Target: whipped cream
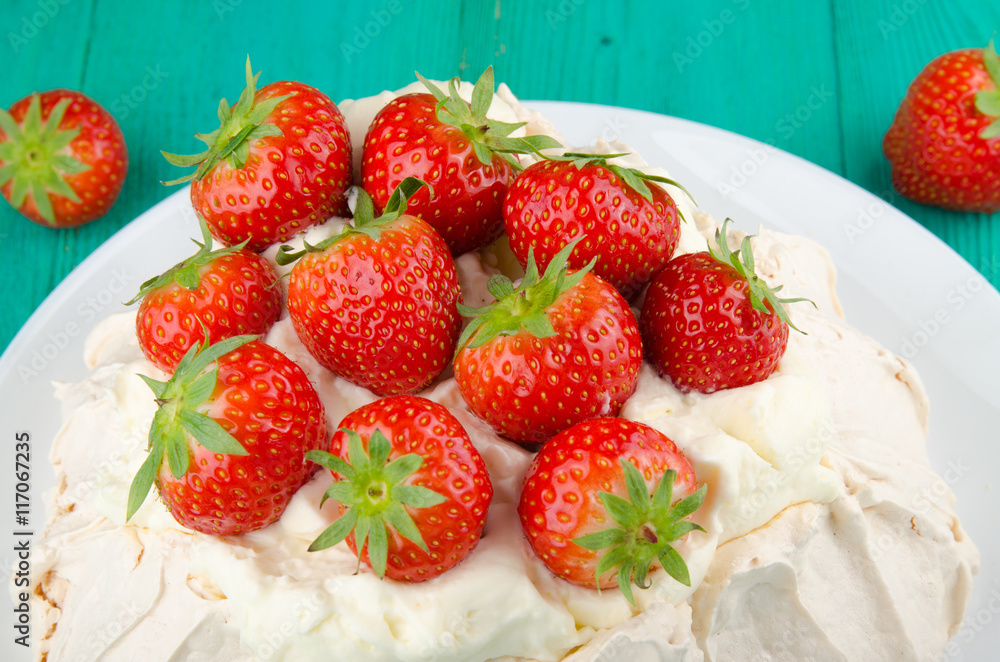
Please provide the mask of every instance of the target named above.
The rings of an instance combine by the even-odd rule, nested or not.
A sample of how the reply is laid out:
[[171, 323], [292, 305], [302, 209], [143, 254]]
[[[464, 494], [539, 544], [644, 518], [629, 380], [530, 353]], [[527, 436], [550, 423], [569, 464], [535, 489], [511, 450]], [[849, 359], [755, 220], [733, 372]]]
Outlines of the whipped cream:
[[[791, 297], [809, 297], [817, 305], [792, 304], [791, 318], [807, 335], [793, 333], [776, 373], [765, 382], [709, 395], [681, 394], [646, 365], [621, 415], [659, 428], [682, 448], [709, 496], [693, 517], [707, 532], [694, 532], [678, 545], [692, 575], [690, 589], [657, 571], [650, 588], [636, 591], [635, 609], [616, 591], [597, 591], [560, 581], [533, 557], [522, 537], [516, 510], [521, 481], [532, 457], [523, 448], [499, 437], [469, 413], [449, 374], [421, 394], [452, 409], [485, 459], [496, 490], [482, 542], [463, 563], [437, 579], [416, 585], [381, 580], [362, 569], [345, 544], [310, 554], [307, 546], [336, 518], [336, 504], [318, 505], [331, 476], [321, 471], [294, 496], [281, 520], [266, 530], [220, 539], [186, 531], [175, 522], [158, 499], [149, 498], [128, 525], [124, 521], [129, 484], [145, 456], [146, 437], [155, 405], [139, 374], [164, 377], [143, 359], [134, 337], [134, 313], [120, 314], [101, 323], [87, 342], [88, 380], [58, 387], [66, 422], [51, 451], [59, 482], [48, 496], [50, 521], [33, 563], [38, 656], [70, 660], [328, 660], [334, 650], [339, 660], [533, 660], [537, 661], [779, 659], [933, 659], [960, 623], [978, 558], [924, 454], [928, 400], [912, 367], [845, 324], [835, 296], [835, 269], [824, 250], [805, 239], [762, 230], [752, 244], [758, 273]], [[303, 367], [323, 399], [331, 428], [348, 412], [378, 398], [322, 369], [299, 342], [286, 315], [265, 339]], [[476, 306], [490, 300], [485, 281], [500, 270], [516, 278], [516, 263], [503, 243], [457, 260], [465, 303]], [[674, 189], [689, 223], [682, 224], [680, 252], [702, 250], [717, 225]], [[390, 97], [417, 88], [341, 104], [359, 153], [368, 120]], [[505, 121], [528, 121], [527, 131], [553, 133], [545, 119], [529, 114], [502, 85], [490, 115]], [[297, 239], [315, 243], [339, 230], [344, 220], [333, 219]], [[599, 144], [589, 150], [621, 151], [621, 145]], [[623, 159], [630, 166], [645, 165], [634, 155]]]

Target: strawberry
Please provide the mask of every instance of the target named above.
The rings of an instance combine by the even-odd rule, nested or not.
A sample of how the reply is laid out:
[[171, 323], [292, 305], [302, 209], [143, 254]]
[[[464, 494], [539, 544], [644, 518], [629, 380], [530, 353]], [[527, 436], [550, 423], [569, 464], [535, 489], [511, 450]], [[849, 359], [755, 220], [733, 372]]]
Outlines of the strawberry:
[[269, 261], [257, 254], [238, 246], [211, 251], [212, 242], [208, 227], [202, 218], [203, 241], [197, 253], [162, 274], [143, 283], [138, 294], [127, 305], [142, 299], [136, 321], [136, 330], [140, 347], [148, 360], [167, 372], [172, 372], [187, 351], [207, 337], [216, 342], [237, 335], [264, 335], [280, 315], [282, 307], [281, 288], [277, 286], [277, 275]]
[[710, 246], [709, 251], [682, 255], [673, 258], [653, 280], [647, 292], [640, 316], [640, 325], [646, 357], [662, 376], [669, 378], [679, 390], [706, 393], [751, 384], [764, 380], [773, 372], [786, 348], [790, 322], [783, 304], [806, 299], [784, 299], [777, 296], [782, 286], [771, 288], [755, 274], [750, 237], [744, 237], [739, 253], [730, 252], [726, 238], [728, 219], [716, 233], [717, 250]]
[[559, 145], [546, 135], [512, 139], [508, 135], [525, 124], [510, 124], [488, 119], [486, 115], [494, 94], [493, 68], [488, 68], [475, 85], [471, 105], [459, 97], [456, 78], [450, 81], [449, 96], [424, 78], [419, 78], [431, 93], [406, 95], [389, 102], [374, 118], [364, 139], [361, 172], [362, 186], [372, 196], [377, 210], [383, 209], [395, 187], [408, 176], [428, 182], [430, 188], [417, 193], [409, 203], [410, 213], [430, 223], [444, 238], [454, 255], [485, 246], [503, 233], [502, 203], [519, 165], [513, 154], [531, 152]]
[[295, 254], [283, 246], [276, 259], [280, 265], [298, 260], [290, 275], [287, 306], [296, 333], [307, 349], [321, 364], [339, 376], [383, 396], [412, 393], [426, 387], [449, 366], [462, 321], [456, 307], [460, 294], [456, 266], [442, 238], [426, 222], [407, 214], [407, 198], [424, 184], [410, 178], [401, 183], [387, 204], [383, 215], [375, 219], [371, 199], [360, 190], [353, 225], [345, 227], [343, 232]]
[[625, 299], [609, 284], [592, 274], [587, 268], [570, 273], [565, 263], [575, 244], [569, 245], [556, 254], [541, 278], [530, 253], [525, 278], [516, 289], [507, 277], [493, 276], [487, 286], [497, 301], [481, 309], [459, 308], [463, 314], [474, 318], [460, 337], [454, 363], [455, 379], [463, 398], [472, 411], [503, 436], [524, 444], [540, 443], [565, 428], [586, 419], [617, 414], [624, 401], [634, 392], [642, 359], [641, 342], [636, 321]]
[[598, 418], [579, 423], [554, 436], [537, 454], [524, 479], [518, 509], [523, 531], [533, 551], [554, 574], [572, 583], [604, 589], [618, 586], [630, 603], [635, 604], [631, 584], [647, 589], [649, 572], [660, 566], [679, 582], [690, 587], [689, 571], [682, 557], [670, 544], [693, 530], [703, 531], [702, 527], [685, 519], [702, 505], [707, 487], [698, 488], [693, 469], [671, 439], [649, 426], [624, 419]]
[[325, 414], [321, 399], [300, 367], [277, 350], [248, 336], [236, 336], [210, 346], [206, 342], [191, 347], [167, 383], [142, 376], [161, 404], [152, 421], [149, 436], [149, 454], [133, 480], [129, 496], [127, 518], [131, 519], [154, 484], [171, 514], [184, 527], [211, 535], [234, 535], [262, 528], [278, 520], [294, 493], [311, 477], [317, 467], [305, 461], [307, 451], [323, 449], [327, 443]]
[[287, 240], [299, 232], [334, 215], [347, 213], [346, 194], [352, 179], [351, 143], [344, 118], [335, 104], [322, 92], [302, 83], [286, 81], [271, 83], [258, 91], [248, 58], [246, 65], [247, 84], [237, 103], [231, 108], [224, 98], [219, 107], [220, 127], [211, 133], [195, 135], [208, 145], [208, 149], [196, 155], [184, 156], [162, 152], [169, 163], [184, 167], [197, 166], [195, 173], [166, 183], [175, 184], [192, 180], [191, 198], [194, 209], [207, 220], [214, 236], [229, 246], [246, 241], [248, 249], [259, 252], [275, 242]]
[[26, 97], [13, 104], [8, 111], [0, 110], [0, 191], [16, 210], [34, 222], [44, 226], [65, 228], [78, 226], [104, 216], [115, 202], [122, 188], [128, 170], [128, 154], [121, 129], [109, 112], [93, 100], [79, 92], [65, 89], [57, 89]]
[[915, 201], [952, 210], [991, 214], [1000, 210], [1000, 59], [991, 42], [986, 49], [963, 49], [941, 55], [926, 66], [911, 83], [883, 140], [883, 151], [891, 166], [893, 187], [902, 195]]
[[376, 401], [347, 415], [331, 438], [331, 452], [311, 451], [307, 458], [332, 470], [335, 481], [323, 495], [323, 502], [330, 498], [339, 503], [339, 518], [314, 541], [309, 551], [321, 550], [345, 540], [357, 557], [379, 576], [416, 583], [437, 577], [463, 560], [478, 545], [494, 491], [484, 462], [461, 424], [444, 406], [419, 396], [401, 395]]
[[504, 223], [513, 253], [524, 267], [531, 249], [540, 268], [544, 269], [555, 254], [574, 239], [582, 238], [567, 261], [571, 268], [581, 268], [597, 257], [593, 272], [616, 287], [626, 299], [632, 299], [671, 258], [679, 240], [678, 210], [675, 201], [654, 181], [677, 185], [671, 180], [609, 163], [608, 159], [622, 154], [601, 155], [567, 154], [562, 157], [543, 160], [525, 168], [508, 191], [503, 208]]

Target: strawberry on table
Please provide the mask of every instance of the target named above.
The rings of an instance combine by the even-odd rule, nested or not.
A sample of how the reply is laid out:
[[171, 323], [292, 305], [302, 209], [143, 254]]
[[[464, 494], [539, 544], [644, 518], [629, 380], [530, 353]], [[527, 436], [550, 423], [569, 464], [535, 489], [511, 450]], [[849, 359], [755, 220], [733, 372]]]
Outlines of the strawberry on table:
[[513, 253], [524, 267], [531, 249], [540, 268], [544, 269], [555, 254], [570, 242], [581, 238], [567, 262], [571, 268], [581, 268], [597, 257], [593, 273], [614, 285], [627, 300], [633, 298], [666, 263], [672, 256], [679, 240], [679, 214], [675, 201], [657, 182], [678, 185], [672, 180], [617, 165], [607, 160], [624, 154], [593, 155], [570, 153], [537, 162], [525, 168], [508, 191], [503, 210], [505, 227]]
[[703, 503], [707, 487], [698, 488], [693, 469], [671, 439], [649, 426], [624, 419], [600, 418], [578, 423], [555, 436], [539, 451], [525, 477], [518, 508], [523, 531], [533, 551], [553, 573], [571, 583], [598, 588], [619, 587], [628, 600], [634, 604], [632, 585], [648, 588], [648, 574], [659, 566], [680, 583], [690, 587], [689, 572], [682, 556], [669, 544], [702, 527], [686, 519]]
[[495, 91], [492, 66], [478, 80], [472, 94], [471, 105], [459, 96], [456, 79], [450, 81], [448, 95], [432, 83], [420, 77], [430, 93], [409, 94], [391, 101], [374, 118], [364, 139], [361, 175], [363, 188], [372, 196], [377, 210], [383, 209], [395, 188], [407, 177], [415, 177], [428, 183], [431, 187], [417, 193], [410, 202], [410, 213], [424, 219], [442, 235], [455, 256], [486, 245], [499, 237], [503, 231], [502, 203], [519, 165], [513, 154], [533, 152], [560, 145], [548, 136], [508, 137], [525, 123], [511, 124], [488, 119], [487, 114]]
[[172, 372], [189, 349], [207, 338], [214, 342], [238, 335], [264, 335], [279, 317], [282, 309], [282, 294], [275, 271], [266, 259], [239, 245], [212, 251], [212, 239], [207, 226], [202, 219], [203, 240], [197, 253], [164, 273], [145, 282], [129, 305], [141, 299], [136, 321], [136, 330], [140, 347], [148, 360], [167, 372]]
[[339, 518], [317, 538], [309, 550], [321, 550], [346, 540], [355, 555], [379, 576], [410, 582], [420, 582], [437, 577], [463, 560], [478, 545], [494, 491], [485, 464], [460, 423], [444, 406], [418, 396], [400, 395], [377, 401], [347, 415], [331, 438], [331, 452], [311, 451], [307, 458], [330, 469], [336, 479], [323, 496], [339, 503]]
[[283, 246], [276, 259], [280, 265], [296, 261], [289, 280], [287, 307], [297, 336], [319, 363], [339, 376], [383, 396], [417, 392], [431, 383], [449, 366], [462, 322], [456, 306], [461, 297], [455, 263], [440, 235], [425, 222], [407, 213], [407, 198], [425, 184], [408, 178], [393, 192], [382, 215], [376, 218], [370, 197], [360, 190], [354, 221], [339, 234], [297, 253]]
[[900, 194], [917, 202], [953, 210], [992, 214], [1000, 210], [1000, 60], [992, 42], [986, 47], [957, 50], [940, 56], [928, 64], [911, 83], [883, 140], [883, 151], [891, 166], [893, 185]]
[[248, 57], [246, 65], [247, 85], [236, 104], [230, 107], [224, 98], [219, 105], [220, 128], [208, 134], [196, 134], [209, 148], [199, 154], [184, 156], [162, 152], [172, 165], [185, 167], [198, 166], [193, 174], [166, 183], [175, 184], [192, 180], [191, 198], [194, 209], [207, 220], [214, 236], [229, 246], [247, 241], [247, 248], [259, 252], [335, 215], [347, 213], [346, 195], [352, 179], [351, 145], [344, 117], [334, 103], [319, 90], [298, 82], [282, 81], [269, 84], [258, 90]]
[[460, 339], [454, 362], [455, 380], [464, 399], [472, 412], [501, 434], [517, 442], [528, 444], [540, 443], [570, 425], [589, 418], [617, 414], [625, 400], [634, 392], [642, 359], [641, 341], [636, 321], [625, 299], [610, 285], [585, 269], [568, 271], [566, 261], [575, 244], [568, 245], [555, 256], [541, 277], [530, 254], [524, 279], [516, 289], [508, 278], [499, 275], [491, 278], [487, 287], [497, 301], [481, 309], [461, 308], [462, 314], [473, 318]]
[[137, 473], [130, 489], [127, 518], [131, 519], [155, 483], [161, 498], [175, 519], [189, 529], [212, 535], [233, 535], [260, 529], [278, 520], [295, 492], [311, 477], [317, 467], [305, 461], [307, 453], [327, 445], [326, 421], [322, 401], [300, 367], [274, 348], [254, 340], [253, 336], [236, 336], [210, 346], [205, 343], [191, 347], [169, 381], [162, 382], [143, 376], [160, 405], [153, 419], [149, 435], [149, 455]]
[[782, 286], [771, 288], [755, 273], [750, 237], [744, 237], [740, 251], [734, 253], [729, 249], [726, 237], [729, 218], [716, 233], [717, 250], [710, 244], [709, 251], [676, 256], [654, 279], [647, 292], [640, 317], [644, 354], [662, 376], [669, 378], [679, 390], [705, 393], [752, 384], [766, 379], [775, 369], [786, 348], [790, 323], [784, 304], [805, 300], [780, 298], [776, 295]]
[[7, 111], [0, 110], [0, 193], [22, 214], [38, 224], [51, 227], [75, 227], [104, 216], [115, 202], [122, 188], [128, 170], [128, 155], [123, 135], [117, 123], [107, 110], [82, 93], [65, 89], [56, 89], [39, 94], [35, 93], [18, 101]]

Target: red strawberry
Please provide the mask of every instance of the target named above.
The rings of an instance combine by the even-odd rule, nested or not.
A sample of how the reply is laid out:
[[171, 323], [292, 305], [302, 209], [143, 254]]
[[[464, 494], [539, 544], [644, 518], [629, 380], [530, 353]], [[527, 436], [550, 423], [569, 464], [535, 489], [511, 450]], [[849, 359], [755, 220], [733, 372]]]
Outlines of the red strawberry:
[[481, 536], [493, 492], [486, 466], [461, 424], [444, 406], [417, 396], [401, 395], [374, 402], [347, 415], [331, 438], [331, 452], [312, 451], [308, 458], [330, 469], [336, 480], [323, 496], [339, 503], [340, 516], [310, 547], [311, 552], [329, 547], [345, 539], [353, 552], [379, 576], [416, 583], [437, 577], [463, 560], [476, 547]]
[[168, 509], [179, 523], [192, 530], [215, 535], [233, 535], [263, 528], [279, 518], [293, 495], [312, 475], [316, 468], [305, 460], [306, 453], [327, 446], [326, 424], [323, 404], [302, 369], [279, 351], [248, 336], [237, 336], [209, 346], [205, 344], [191, 348], [168, 383], [143, 377], [161, 404], [151, 424], [149, 456], [135, 476], [129, 495], [128, 519], [137, 511], [154, 483]]
[[280, 81], [256, 90], [257, 76], [253, 76], [248, 58], [246, 68], [247, 86], [232, 109], [224, 98], [219, 105], [220, 127], [209, 134], [196, 134], [209, 148], [198, 155], [185, 156], [163, 153], [170, 163], [183, 167], [198, 166], [193, 174], [167, 183], [174, 184], [192, 180], [191, 197], [194, 208], [207, 220], [214, 236], [227, 245], [248, 241], [247, 248], [258, 252], [336, 214], [347, 214], [346, 193], [352, 178], [351, 144], [344, 118], [335, 104], [319, 90], [298, 82]]
[[652, 180], [676, 185], [674, 181], [608, 163], [607, 159], [618, 155], [567, 154], [560, 158], [540, 161], [526, 168], [508, 191], [504, 206], [504, 220], [512, 251], [524, 267], [531, 249], [540, 268], [544, 269], [556, 253], [572, 241], [582, 238], [567, 261], [571, 268], [581, 268], [597, 257], [593, 272], [616, 287], [627, 300], [633, 298], [672, 256], [679, 239], [678, 211], [674, 200]]
[[502, 123], [485, 117], [494, 93], [493, 71], [489, 67], [476, 84], [470, 105], [459, 97], [456, 78], [450, 82], [450, 97], [421, 76], [431, 94], [411, 94], [393, 100], [374, 117], [364, 140], [361, 175], [363, 188], [372, 196], [377, 209], [383, 209], [394, 189], [408, 176], [428, 182], [430, 188], [417, 193], [409, 204], [410, 213], [427, 221], [443, 236], [454, 256], [487, 245], [503, 233], [502, 204], [517, 167], [513, 153], [525, 153], [559, 145], [549, 137], [508, 138], [509, 134], [524, 125]]
[[926, 66], [911, 84], [883, 141], [883, 151], [892, 168], [892, 182], [898, 193], [915, 201], [948, 209], [991, 214], [1000, 210], [1000, 70], [1000, 60], [991, 42], [986, 49], [964, 49], [941, 55]]
[[114, 118], [95, 101], [75, 90], [58, 89], [22, 98], [7, 111], [0, 110], [0, 191], [15, 209], [37, 224], [54, 227], [75, 227], [99, 218], [107, 213], [119, 195], [128, 170], [128, 155], [123, 135]]
[[655, 277], [647, 292], [640, 317], [644, 351], [648, 359], [661, 375], [668, 378], [682, 391], [695, 390], [704, 394], [763, 381], [773, 372], [786, 347], [790, 322], [782, 304], [805, 300], [777, 298], [781, 286], [771, 288], [755, 274], [749, 236], [745, 237], [739, 253], [731, 253], [726, 240], [727, 220], [715, 236], [720, 249], [677, 256]]
[[427, 223], [406, 213], [406, 198], [424, 184], [409, 178], [394, 193], [381, 217], [375, 219], [371, 199], [360, 190], [353, 226], [346, 227], [342, 233], [296, 254], [283, 248], [276, 258], [281, 265], [299, 259], [292, 270], [288, 290], [288, 308], [295, 331], [307, 349], [321, 364], [339, 376], [383, 396], [417, 392], [431, 383], [450, 363], [462, 321], [456, 307], [460, 297], [456, 266], [443, 240]]
[[140, 346], [147, 359], [165, 371], [172, 372], [187, 351], [205, 339], [206, 330], [211, 341], [218, 341], [237, 335], [264, 335], [280, 316], [282, 305], [281, 289], [277, 284], [277, 274], [266, 259], [240, 246], [211, 251], [211, 237], [207, 227], [202, 220], [203, 242], [198, 252], [161, 275], [145, 282], [129, 305], [142, 298], [136, 321], [136, 331]]
[[701, 527], [685, 519], [702, 505], [707, 487], [698, 488], [692, 467], [671, 439], [647, 425], [623, 419], [603, 418], [581, 422], [553, 437], [537, 454], [525, 477], [518, 508], [524, 534], [536, 554], [555, 575], [575, 584], [600, 588], [619, 587], [630, 602], [634, 603], [631, 586], [649, 587], [648, 573], [659, 565], [683, 585], [691, 586], [687, 565], [670, 543]]
[[565, 263], [574, 245], [570, 244], [555, 256], [540, 279], [533, 258], [529, 255], [526, 275], [516, 290], [507, 278], [494, 275], [487, 286], [498, 301], [477, 311], [462, 307], [463, 315], [475, 317], [460, 338], [454, 364], [456, 382], [469, 409], [498, 432], [515, 441], [528, 444], [543, 442], [563, 429], [588, 418], [617, 414], [624, 401], [634, 393], [642, 358], [638, 327], [628, 304], [613, 287], [585, 269], [568, 273]]

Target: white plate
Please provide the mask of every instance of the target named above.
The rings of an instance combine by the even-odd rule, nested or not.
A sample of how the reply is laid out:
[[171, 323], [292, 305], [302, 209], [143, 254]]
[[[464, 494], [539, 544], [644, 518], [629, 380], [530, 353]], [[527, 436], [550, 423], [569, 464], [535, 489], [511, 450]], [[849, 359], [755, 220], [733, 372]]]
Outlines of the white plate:
[[[1000, 629], [992, 621], [1000, 611], [1000, 501], [989, 489], [993, 474], [1000, 465], [1000, 444], [995, 431], [1000, 413], [1000, 295], [970, 265], [922, 227], [880, 199], [828, 171], [762, 143], [688, 121], [616, 107], [554, 102], [527, 102], [554, 121], [571, 144], [586, 144], [600, 137], [634, 145], [648, 162], [665, 168], [689, 189], [702, 208], [719, 218], [732, 217], [742, 229], [753, 230], [758, 224], [811, 237], [829, 249], [840, 272], [839, 292], [848, 321], [916, 364], [930, 396], [933, 411], [929, 452], [934, 465], [958, 497], [957, 507], [966, 530], [982, 551], [983, 565], [962, 627], [954, 641], [962, 651], [950, 659], [989, 660], [1000, 646]], [[15, 544], [38, 537], [45, 518], [41, 494], [55, 482], [47, 454], [60, 423], [59, 407], [50, 382], [79, 380], [87, 374], [81, 357], [85, 336], [98, 320], [120, 310], [147, 277], [161, 272], [194, 251], [189, 238], [201, 236], [185, 189], [161, 202], [128, 225], [82, 262], [33, 314], [0, 359], [0, 400], [3, 404], [2, 431], [5, 449], [0, 476], [0, 500], [8, 504], [0, 564], [4, 575], [18, 562]], [[18, 526], [15, 521], [15, 435], [25, 432], [31, 435], [30, 525]], [[26, 650], [14, 643], [16, 633], [9, 627], [0, 647], [9, 662], [31, 659]], [[14, 534], [33, 530], [34, 537]]]

